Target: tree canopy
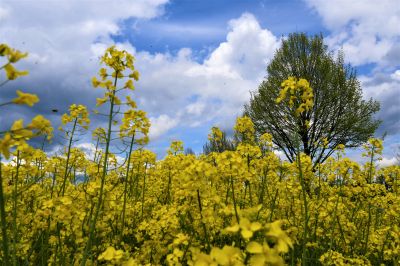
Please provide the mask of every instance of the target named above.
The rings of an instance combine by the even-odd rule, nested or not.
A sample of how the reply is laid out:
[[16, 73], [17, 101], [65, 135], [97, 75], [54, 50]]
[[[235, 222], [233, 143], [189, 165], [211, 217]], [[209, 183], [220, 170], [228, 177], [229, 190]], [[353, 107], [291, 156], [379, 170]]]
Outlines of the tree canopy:
[[[367, 141], [374, 133], [380, 122], [372, 117], [379, 109], [379, 103], [371, 98], [367, 101], [363, 99], [360, 83], [357, 78], [355, 69], [345, 64], [343, 52], [339, 52], [336, 58], [324, 44], [322, 35], [308, 36], [303, 33], [295, 33], [290, 35], [285, 39], [267, 68], [267, 77], [263, 80], [258, 89], [252, 93], [250, 102], [245, 107], [245, 114], [251, 118], [254, 124], [258, 135], [268, 132], [273, 136], [273, 143], [283, 151], [289, 161], [293, 162], [299, 152], [303, 152], [311, 157], [315, 165], [324, 161], [330, 156], [339, 145], [346, 147], [356, 147]], [[297, 79], [304, 79], [308, 81], [313, 92], [313, 107], [300, 113], [296, 112], [290, 99], [286, 99], [278, 104], [277, 99], [280, 95], [282, 83], [290, 77]]]
[[211, 132], [208, 137], [208, 141], [203, 145], [203, 153], [207, 155], [211, 153], [212, 152], [222, 152], [226, 150], [235, 150], [236, 146], [234, 141], [227, 137], [225, 132], [221, 131], [218, 127], [212, 127]]

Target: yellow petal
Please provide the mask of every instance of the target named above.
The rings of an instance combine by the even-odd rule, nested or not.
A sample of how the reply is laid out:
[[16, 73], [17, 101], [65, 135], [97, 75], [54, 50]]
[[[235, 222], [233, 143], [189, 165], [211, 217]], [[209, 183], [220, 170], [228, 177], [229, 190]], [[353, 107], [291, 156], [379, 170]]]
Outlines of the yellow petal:
[[229, 232], [238, 232], [240, 227], [239, 226], [237, 223], [236, 225], [232, 226], [226, 228], [225, 230]]
[[251, 242], [247, 245], [247, 250], [249, 253], [256, 254], [261, 253], [263, 252], [263, 248], [262, 245], [256, 242], [253, 241]]
[[248, 239], [252, 237], [253, 236], [253, 232], [247, 229], [242, 229], [241, 234], [243, 237], [243, 238]]

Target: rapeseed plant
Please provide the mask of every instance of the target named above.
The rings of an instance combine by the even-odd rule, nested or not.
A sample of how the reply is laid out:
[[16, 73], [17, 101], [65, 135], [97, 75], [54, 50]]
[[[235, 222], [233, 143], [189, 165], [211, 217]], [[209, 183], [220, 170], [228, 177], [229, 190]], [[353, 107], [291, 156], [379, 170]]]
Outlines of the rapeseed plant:
[[[234, 128], [237, 143], [235, 151], [213, 152], [207, 155], [185, 155], [183, 141], [173, 141], [166, 157], [156, 161], [156, 155], [144, 147], [148, 141], [150, 123], [144, 111], [138, 110], [132, 96], [120, 97], [119, 91], [132, 92], [140, 74], [133, 65], [134, 57], [111, 46], [100, 61], [106, 66], [100, 69], [99, 77], [92, 80], [94, 86], [104, 89], [104, 94], [96, 103], [109, 107], [107, 128], [96, 128], [92, 133], [96, 148], [93, 155], [86, 154], [74, 145], [77, 133], [86, 134], [89, 128], [91, 113], [82, 105], [72, 105], [68, 113], [62, 116], [62, 131], [66, 133], [67, 145], [60, 156], [49, 156], [42, 150], [29, 146], [29, 139], [41, 136], [52, 138], [52, 128], [49, 121], [38, 115], [27, 124], [21, 119], [15, 121], [10, 129], [0, 131], [0, 155], [8, 160], [0, 163], [1, 264], [6, 265], [292, 265], [396, 265], [400, 262], [400, 225], [399, 166], [378, 168], [376, 162], [382, 157], [382, 140], [372, 139], [364, 146], [368, 162], [362, 165], [350, 160], [340, 148], [325, 162], [314, 167], [309, 156], [300, 153], [295, 162], [284, 162], [275, 155], [273, 140], [268, 132], [256, 137], [253, 122], [247, 117], [239, 117]], [[306, 80], [291, 77], [282, 83], [282, 91], [277, 100], [299, 115], [313, 108], [313, 92]], [[27, 55], [4, 45], [0, 45], [0, 55], [7, 58], [7, 65], [11, 65]], [[17, 91], [17, 98], [0, 105], [17, 104], [33, 105], [40, 99], [35, 95]], [[110, 146], [116, 137], [125, 147], [125, 159], [123, 163], [117, 161]], [[8, 81], [26, 74], [9, 67], [3, 67]], [[210, 131], [209, 140], [218, 144], [223, 133], [215, 127]], [[327, 145], [327, 139], [319, 140], [321, 146]], [[83, 175], [81, 182], [77, 182], [78, 175]]]

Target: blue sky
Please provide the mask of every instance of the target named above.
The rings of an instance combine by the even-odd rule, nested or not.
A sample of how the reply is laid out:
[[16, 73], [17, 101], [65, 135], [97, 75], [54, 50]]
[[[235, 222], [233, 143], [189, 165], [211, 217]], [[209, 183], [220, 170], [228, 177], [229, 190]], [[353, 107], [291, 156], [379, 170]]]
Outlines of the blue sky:
[[[30, 76], [9, 84], [2, 89], [2, 98], [12, 98], [16, 88], [39, 94], [41, 103], [33, 109], [22, 108], [11, 110], [9, 115], [0, 117], [0, 123], [4, 125], [21, 116], [27, 119], [36, 113], [41, 113], [50, 118], [56, 127], [60, 116], [49, 111], [56, 106], [63, 114], [71, 103], [86, 104], [91, 110], [95, 105], [95, 98], [101, 95], [90, 86], [90, 80], [99, 68], [97, 59], [107, 46], [114, 44], [133, 53], [136, 58], [136, 66], [142, 75], [133, 96], [141, 109], [147, 111], [152, 122], [150, 147], [162, 157], [171, 140], [180, 139], [197, 152], [201, 152], [211, 126], [217, 125], [229, 131], [250, 96], [249, 91], [254, 91], [265, 76], [266, 67], [280, 45], [281, 38], [293, 32], [305, 32], [310, 35], [322, 33], [329, 48], [334, 52], [343, 49], [346, 61], [356, 68], [365, 98], [373, 97], [381, 102], [382, 107], [377, 116], [384, 121], [377, 134], [387, 133], [384, 164], [394, 163], [396, 148], [400, 143], [400, 85], [400, 8], [397, 0], [353, 0], [295, 0], [289, 1], [213, 0], [170, 0], [117, 0], [113, 1], [97, 0], [39, 0], [35, 1], [17, 0], [3, 0], [0, 4], [0, 40], [31, 54], [19, 67], [30, 70]], [[94, 127], [101, 125], [105, 122], [98, 117], [92, 117]], [[81, 140], [84, 146], [89, 141], [88, 137]], [[359, 154], [353, 152], [351, 156], [359, 160]]]
[[[209, 51], [217, 46], [226, 39], [227, 27], [227, 22], [232, 19], [240, 17], [243, 13], [247, 12], [255, 15], [261, 26], [266, 27], [277, 36], [284, 35], [294, 31], [303, 31], [312, 34], [318, 34], [326, 29], [320, 27], [321, 20], [317, 15], [310, 16], [314, 12], [300, 0], [286, 1], [251, 1], [245, 0], [221, 1], [201, 1], [197, 0], [191, 1], [186, 0], [184, 1], [173, 1], [165, 6], [164, 15], [151, 20], [143, 20], [134, 18], [123, 21], [120, 26], [123, 30], [112, 38], [117, 41], [122, 41], [126, 40], [134, 44], [137, 49], [152, 52], [170, 52], [175, 53], [183, 47], [189, 47], [198, 53], [199, 59], [203, 59], [207, 56]], [[285, 21], [281, 21], [283, 13], [285, 17]], [[308, 20], [304, 20], [305, 16], [308, 16]]]

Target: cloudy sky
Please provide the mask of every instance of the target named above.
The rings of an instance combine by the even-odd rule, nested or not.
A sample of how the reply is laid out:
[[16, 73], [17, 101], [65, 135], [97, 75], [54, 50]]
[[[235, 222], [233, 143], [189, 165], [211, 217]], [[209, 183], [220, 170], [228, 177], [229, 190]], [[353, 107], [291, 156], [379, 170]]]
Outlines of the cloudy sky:
[[[266, 67], [280, 45], [281, 39], [293, 32], [305, 32], [309, 35], [323, 33], [326, 43], [333, 52], [343, 48], [346, 61], [356, 68], [366, 99], [373, 97], [381, 102], [381, 110], [377, 116], [384, 121], [376, 136], [387, 132], [384, 163], [394, 162], [395, 148], [400, 142], [400, 6], [398, 0], [259, 0], [105, 0], [1, 0], [0, 5], [0, 40], [20, 50], [29, 52], [29, 57], [17, 65], [21, 69], [29, 69], [30, 75], [1, 87], [1, 100], [14, 98], [16, 89], [38, 94], [41, 100], [35, 108], [11, 108], [1, 114], [0, 123], [2, 127], [10, 124], [12, 120], [22, 116], [27, 119], [37, 113], [44, 114], [57, 126], [59, 122], [59, 115], [67, 111], [71, 103], [84, 104], [93, 109], [100, 92], [92, 88], [90, 81], [99, 68], [98, 59], [106, 47], [115, 44], [133, 53], [136, 58], [136, 67], [142, 75], [133, 95], [141, 109], [147, 111], [152, 123], [150, 148], [162, 156], [171, 140], [179, 139], [197, 152], [201, 152], [211, 126], [217, 125], [227, 130], [232, 127], [235, 119], [242, 111], [243, 104], [249, 100], [249, 91], [256, 90], [260, 82], [266, 75]], [[94, 127], [104, 123], [100, 117], [92, 117]], [[54, 108], [60, 110], [59, 114], [51, 113]]]

